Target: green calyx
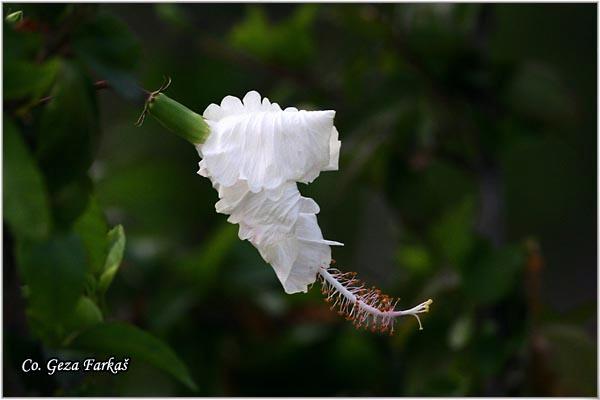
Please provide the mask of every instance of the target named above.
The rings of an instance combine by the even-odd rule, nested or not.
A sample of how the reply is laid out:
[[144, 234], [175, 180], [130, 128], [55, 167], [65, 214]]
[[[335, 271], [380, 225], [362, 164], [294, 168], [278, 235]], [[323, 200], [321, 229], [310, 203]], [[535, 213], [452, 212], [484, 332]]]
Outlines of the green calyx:
[[145, 104], [144, 109], [135, 126], [141, 126], [145, 118], [146, 114], [150, 114], [164, 127], [195, 145], [203, 143], [209, 135], [209, 127], [203, 117], [188, 108], [165, 95], [163, 91], [167, 89], [171, 81], [169, 77], [159, 89], [149, 94]]

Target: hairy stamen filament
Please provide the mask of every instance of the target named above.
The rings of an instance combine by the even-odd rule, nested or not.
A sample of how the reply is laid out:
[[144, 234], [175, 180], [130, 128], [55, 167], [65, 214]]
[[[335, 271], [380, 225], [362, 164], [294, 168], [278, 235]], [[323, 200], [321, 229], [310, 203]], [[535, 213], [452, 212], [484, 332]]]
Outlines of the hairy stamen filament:
[[432, 300], [430, 299], [412, 308], [405, 310], [396, 310], [396, 306], [399, 300], [391, 298], [375, 288], [366, 288], [359, 280], [355, 278], [356, 274], [352, 272], [344, 273], [334, 268], [320, 267], [319, 272], [322, 285], [322, 292], [326, 297], [325, 301], [332, 304], [331, 309], [336, 309], [349, 320], [353, 322], [355, 326], [369, 328], [373, 331], [377, 330], [384, 332], [389, 330], [390, 334], [393, 332], [395, 319], [400, 316], [411, 315], [417, 319], [421, 331], [423, 328], [418, 314], [428, 312]]

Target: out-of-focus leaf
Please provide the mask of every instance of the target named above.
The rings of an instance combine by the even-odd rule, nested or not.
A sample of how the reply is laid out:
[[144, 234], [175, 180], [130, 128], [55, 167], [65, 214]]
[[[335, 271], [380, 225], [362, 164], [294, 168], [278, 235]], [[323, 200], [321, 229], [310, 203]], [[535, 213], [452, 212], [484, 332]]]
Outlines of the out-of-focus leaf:
[[472, 226], [474, 215], [474, 202], [472, 197], [468, 197], [447, 211], [440, 221], [433, 225], [432, 236], [436, 244], [441, 251], [444, 257], [456, 267], [460, 265], [472, 245], [473, 239], [473, 230]]
[[230, 39], [234, 47], [247, 51], [267, 61], [278, 60], [291, 65], [305, 64], [314, 53], [314, 45], [311, 33], [311, 28], [316, 16], [316, 8], [314, 4], [307, 4], [296, 8], [292, 16], [287, 20], [278, 24], [271, 24], [262, 8], [255, 6], [250, 8], [245, 21], [233, 29]]
[[85, 329], [102, 322], [103, 318], [102, 313], [96, 304], [88, 297], [82, 295], [77, 302], [75, 309], [65, 323], [65, 328], [69, 331], [79, 331]]
[[4, 165], [3, 178], [3, 209], [4, 217], [15, 234], [21, 236], [38, 238], [46, 235], [50, 227], [50, 217], [47, 194], [42, 175], [15, 126], [9, 119], [5, 118], [3, 122], [4, 126], [3, 161]]
[[430, 270], [432, 266], [432, 260], [429, 252], [426, 246], [418, 245], [402, 244], [397, 253], [397, 258], [400, 266], [407, 268], [415, 273], [424, 273]]
[[548, 366], [555, 375], [556, 385], [559, 391], [558, 395], [595, 396], [597, 392], [597, 365], [596, 358], [597, 350], [592, 339], [580, 327], [569, 325], [552, 325], [542, 328], [542, 334], [548, 345]]
[[90, 194], [93, 189], [93, 184], [88, 176], [82, 176], [61, 187], [56, 191], [51, 194], [51, 202], [54, 221], [57, 228], [62, 229], [70, 229], [72, 225], [86, 209], [90, 200]]
[[162, 334], [166, 333], [168, 329], [178, 324], [186, 319], [186, 316], [190, 315], [192, 308], [198, 304], [198, 291], [196, 287], [192, 286], [188, 286], [184, 288], [180, 283], [177, 290], [166, 291], [157, 294], [151, 301], [149, 308], [152, 318], [149, 326], [152, 331]]
[[46, 241], [31, 242], [27, 241], [20, 244], [18, 255], [19, 265], [25, 282], [28, 286], [29, 292], [29, 302], [30, 308], [35, 315], [50, 323], [60, 323], [74, 310], [77, 300], [82, 294], [86, 269], [85, 250], [81, 239], [72, 233], [61, 236], [55, 236]]
[[138, 41], [132, 34], [127, 25], [115, 17], [107, 14], [99, 14], [92, 20], [82, 25], [78, 30], [74, 39], [74, 46], [79, 54], [101, 61], [101, 62], [123, 70], [131, 70], [136, 66], [141, 50]]
[[[129, 217], [137, 221], [136, 227], [146, 235], [152, 235], [163, 236], [167, 231], [174, 234], [181, 231], [181, 224], [186, 222], [184, 215], [190, 216], [195, 210], [187, 209], [183, 211], [178, 208], [174, 209], [168, 205], [181, 204], [182, 197], [172, 188], [185, 187], [190, 184], [185, 175], [190, 169], [173, 168], [175, 164], [171, 162], [159, 162], [146, 158], [145, 162], [139, 159], [136, 163], [122, 166], [107, 174], [106, 178], [97, 182], [97, 190], [99, 202], [105, 206], [127, 209]], [[192, 176], [193, 182], [197, 182], [197, 178]], [[147, 184], [153, 182], [152, 186]], [[135, 146], [135, 142], [130, 145]]]
[[168, 23], [179, 28], [188, 28], [191, 26], [188, 17], [186, 13], [182, 8], [181, 4], [175, 3], [158, 3], [154, 5], [154, 8], [158, 17]]
[[527, 138], [522, 131], [518, 131], [514, 134], [517, 139], [504, 155], [502, 161], [502, 173], [504, 180], [506, 208], [508, 213], [512, 216], [511, 220], [512, 229], [520, 235], [530, 234], [532, 228], [543, 232], [553, 226], [559, 226], [575, 212], [581, 209], [589, 186], [579, 179], [584, 168], [582, 163], [584, 159], [562, 138], [551, 137], [539, 138]]
[[[478, 323], [477, 329], [472, 336], [470, 346], [467, 348], [477, 357], [478, 369], [478, 375], [486, 377], [493, 377], [498, 375], [507, 361], [516, 350], [518, 348], [522, 348], [524, 345], [522, 338], [524, 334], [522, 329], [514, 329], [511, 339], [500, 336], [498, 321], [490, 318], [486, 318]], [[489, 351], [489, 349], [495, 349], [495, 351]]]
[[10, 64], [23, 62], [34, 58], [42, 43], [42, 38], [40, 32], [28, 32], [18, 31], [8, 24], [4, 24], [3, 29], [3, 61], [5, 69], [3, 75], [4, 79], [3, 81], [6, 86], [10, 75], [6, 74], [6, 69]]
[[373, 385], [376, 384], [377, 378], [383, 371], [384, 367], [382, 363], [381, 354], [377, 352], [373, 342], [368, 336], [361, 334], [361, 332], [347, 327], [343, 332], [340, 333], [330, 351], [329, 360], [334, 362], [329, 369], [331, 373], [331, 378], [340, 381], [344, 381], [349, 374], [353, 374], [352, 370], [357, 364], [362, 366], [361, 380], [365, 380], [362, 382], [345, 382], [345, 385], [350, 385], [356, 387], [368, 382]]
[[480, 304], [489, 304], [498, 300], [515, 288], [515, 281], [520, 271], [522, 271], [524, 264], [524, 254], [523, 250], [520, 246], [514, 245], [506, 246], [498, 250], [491, 249], [490, 245], [482, 241], [471, 250], [461, 269], [462, 282], [465, 293], [471, 300]]
[[54, 88], [51, 93], [53, 98], [45, 107], [41, 120], [39, 131], [37, 155], [43, 171], [47, 177], [51, 187], [57, 188], [79, 176], [85, 175], [93, 159], [98, 133], [98, 119], [93, 88], [75, 64], [63, 60]]
[[23, 11], [14, 11], [16, 12], [9, 13], [5, 18], [5, 22], [10, 23], [8, 24], [13, 24], [22, 20], [23, 18]]
[[131, 364], [140, 361], [146, 362], [168, 373], [192, 390], [197, 390], [196, 386], [185, 365], [169, 347], [163, 341], [136, 327], [121, 323], [103, 323], [94, 326], [78, 335], [70, 344], [71, 348], [114, 356], [129, 357]]
[[74, 228], [82, 239], [85, 245], [88, 259], [88, 272], [95, 275], [101, 271], [104, 265], [106, 250], [106, 235], [108, 228], [105, 217], [102, 210], [99, 206], [95, 197], [93, 197], [89, 200], [87, 208], [83, 214], [79, 217], [75, 223]]
[[565, 85], [561, 81], [555, 72], [544, 65], [529, 63], [522, 66], [518, 71], [512, 83], [508, 89], [507, 102], [509, 106], [524, 115], [548, 122], [558, 121], [562, 121], [572, 116], [574, 112], [573, 105], [573, 100]]
[[[434, 231], [439, 224], [445, 224], [445, 219], [450, 217], [453, 212], [460, 214], [461, 204], [466, 217], [468, 206], [462, 203], [472, 201], [476, 194], [474, 183], [468, 174], [448, 161], [433, 158], [426, 166], [424, 170], [402, 176], [402, 185], [391, 185], [395, 193], [394, 199], [397, 203], [400, 210], [409, 215], [414, 219], [425, 222], [433, 227]], [[437, 243], [435, 232], [431, 232], [431, 239]], [[458, 215], [454, 218], [460, 219]], [[439, 222], [434, 220], [440, 218]], [[467, 200], [470, 196], [471, 200]]]
[[[402, 9], [406, 23], [406, 41], [411, 51], [417, 54], [419, 60], [431, 74], [441, 78], [451, 75], [453, 64], [459, 62], [467, 41], [465, 37], [467, 33], [465, 23], [469, 20], [456, 12], [457, 4], [446, 3], [428, 7], [418, 4], [409, 5]], [[453, 75], [454, 79], [458, 80], [457, 76]]]
[[124, 229], [120, 224], [108, 232], [107, 237], [108, 249], [103, 271], [100, 277], [98, 288], [101, 294], [102, 293], [106, 292], [112, 281], [121, 263], [123, 256], [126, 242]]
[[141, 49], [137, 40], [125, 24], [115, 17], [105, 14], [99, 14], [95, 19], [81, 26], [74, 37], [73, 45], [77, 54], [101, 77], [107, 80], [113, 89], [127, 98], [136, 99], [144, 95], [134, 78], [130, 73], [136, 66], [141, 53]]
[[454, 323], [450, 329], [448, 336], [448, 340], [450, 348], [454, 350], [459, 350], [463, 348], [468, 342], [472, 334], [473, 328], [473, 321], [471, 315], [464, 315], [457, 319]]
[[35, 99], [44, 94], [50, 87], [54, 81], [60, 68], [60, 61], [53, 59], [40, 64], [35, 64], [23, 61], [10, 62], [5, 65], [4, 72], [4, 97], [7, 99], [14, 99], [29, 96]]
[[186, 256], [178, 263], [178, 268], [184, 275], [189, 277], [200, 286], [204, 288], [210, 287], [215, 281], [218, 272], [226, 256], [229, 254], [232, 247], [238, 240], [237, 233], [237, 226], [228, 223], [221, 225], [210, 239], [201, 248]]

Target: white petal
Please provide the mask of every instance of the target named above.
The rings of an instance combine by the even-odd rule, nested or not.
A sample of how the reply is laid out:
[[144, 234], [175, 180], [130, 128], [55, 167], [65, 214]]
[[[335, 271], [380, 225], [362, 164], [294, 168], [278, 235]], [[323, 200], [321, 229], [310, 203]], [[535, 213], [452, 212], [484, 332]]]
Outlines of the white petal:
[[[271, 243], [288, 235], [297, 221], [300, 214], [312, 214], [312, 216], [320, 211], [319, 207], [314, 200], [301, 196], [295, 183], [287, 182], [279, 187], [269, 190], [263, 190], [257, 193], [250, 191], [245, 181], [238, 181], [234, 185], [226, 187], [216, 184], [215, 186], [219, 194], [220, 199], [215, 206], [217, 212], [229, 215], [228, 222], [241, 225], [245, 233], [243, 239], [247, 239], [256, 244], [262, 243], [266, 241]], [[315, 237], [300, 234], [301, 238], [308, 240], [315, 239]], [[303, 232], [302, 225], [298, 225], [299, 232]], [[321, 235], [317, 239], [322, 239]]]
[[337, 139], [339, 138], [339, 133], [334, 125], [330, 139], [330, 157], [328, 166], [323, 171], [329, 171], [338, 170], [339, 162], [339, 155], [341, 147], [341, 141]]
[[224, 115], [228, 115], [241, 113], [245, 112], [244, 106], [238, 97], [231, 96], [227, 96], [222, 100], [221, 105], [222, 111]]
[[[318, 267], [327, 266], [331, 263], [331, 255], [330, 244], [339, 244], [335, 242], [331, 242], [323, 239], [316, 217], [312, 214], [300, 214], [291, 236], [275, 243], [260, 246], [256, 246], [265, 260], [271, 264], [284, 288], [287, 293], [306, 292], [309, 285], [315, 282]], [[304, 239], [302, 235], [310, 240]]]
[[[289, 234], [297, 220], [301, 209], [306, 208], [309, 203], [309, 199], [302, 198], [294, 182], [286, 182], [281, 188], [277, 188], [270, 191], [264, 190], [257, 193], [250, 191], [245, 181], [238, 181], [235, 185], [228, 187], [220, 187], [219, 192], [220, 199], [216, 206], [217, 212], [229, 214], [228, 222], [240, 224], [240, 234], [244, 232], [242, 239], [248, 239], [255, 245], [267, 242], [274, 242]], [[311, 209], [315, 208], [309, 205]]]
[[205, 110], [203, 114], [203, 115], [205, 119], [217, 121], [221, 119], [223, 113], [221, 107], [216, 104], [213, 103], [208, 106]]
[[243, 103], [246, 109], [250, 112], [257, 112], [262, 111], [262, 108], [261, 97], [259, 93], [255, 91], [250, 91], [245, 95], [243, 99]]
[[259, 251], [261, 255], [273, 268], [287, 293], [306, 291], [308, 285], [314, 282], [318, 266], [329, 265], [331, 258], [330, 245], [341, 245], [341, 243], [324, 240], [315, 214], [320, 210], [315, 201], [301, 196], [295, 183], [289, 181], [274, 190], [263, 190], [257, 193], [251, 192], [245, 181], [237, 181], [234, 185], [227, 187], [216, 184], [220, 199], [215, 206], [218, 212], [230, 215], [227, 222], [240, 224], [238, 236], [243, 240], [249, 240]]
[[223, 186], [230, 186], [239, 180], [246, 180], [251, 191], [257, 192], [263, 189], [272, 189], [287, 181], [308, 183], [315, 179], [322, 170], [331, 169], [336, 166], [339, 153], [339, 143], [333, 123], [335, 111], [304, 111], [291, 107], [282, 111], [277, 103], [270, 103], [266, 98], [261, 101], [258, 92], [252, 91], [245, 95], [243, 103], [236, 97], [228, 96], [223, 99], [221, 106], [211, 105], [205, 110], [204, 116], [210, 128], [210, 134], [205, 143], [198, 146], [198, 150], [203, 159], [205, 169], [213, 181]]
[[302, 213], [312, 214], [316, 214], [320, 212], [320, 209], [318, 205], [313, 199], [304, 197], [301, 197], [300, 202], [300, 210], [298, 210]]

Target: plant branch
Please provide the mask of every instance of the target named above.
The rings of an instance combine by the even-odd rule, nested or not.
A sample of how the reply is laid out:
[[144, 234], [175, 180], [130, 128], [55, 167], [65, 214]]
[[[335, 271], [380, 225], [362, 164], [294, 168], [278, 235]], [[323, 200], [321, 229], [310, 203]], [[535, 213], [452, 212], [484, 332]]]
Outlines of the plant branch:
[[[93, 83], [93, 85], [95, 90], [100, 90], [109, 89], [111, 88], [107, 81], [105, 80], [99, 80]], [[55, 97], [50, 95], [42, 98], [37, 101], [33, 106], [34, 107], [47, 104], [49, 102]]]

